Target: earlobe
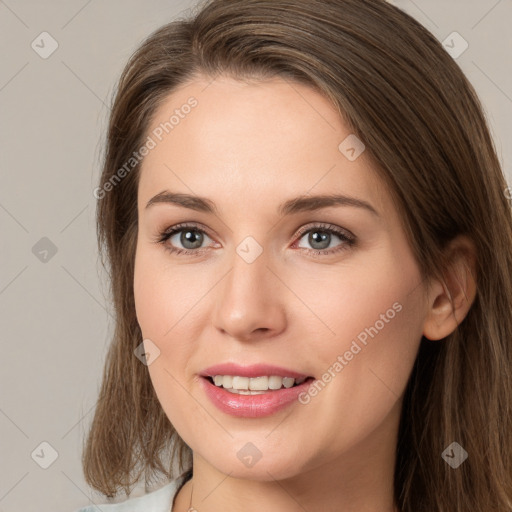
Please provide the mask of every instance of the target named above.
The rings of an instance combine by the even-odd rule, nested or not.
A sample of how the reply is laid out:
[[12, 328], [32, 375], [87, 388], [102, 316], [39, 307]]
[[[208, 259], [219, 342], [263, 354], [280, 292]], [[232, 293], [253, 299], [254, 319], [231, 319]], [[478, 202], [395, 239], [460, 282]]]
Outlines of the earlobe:
[[476, 296], [476, 269], [477, 253], [473, 242], [469, 237], [461, 235], [450, 242], [446, 250], [448, 266], [443, 273], [444, 281], [435, 280], [432, 284], [428, 298], [428, 311], [425, 319], [423, 335], [430, 340], [438, 340], [444, 338], [453, 332], [466, 316]]

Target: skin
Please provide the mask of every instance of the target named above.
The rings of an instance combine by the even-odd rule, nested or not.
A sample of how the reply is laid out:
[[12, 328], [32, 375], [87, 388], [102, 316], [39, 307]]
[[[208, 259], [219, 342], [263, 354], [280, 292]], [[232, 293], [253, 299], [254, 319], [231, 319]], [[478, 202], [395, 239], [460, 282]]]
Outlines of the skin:
[[[397, 432], [404, 391], [423, 335], [435, 341], [447, 336], [465, 316], [476, 293], [471, 268], [475, 248], [463, 237], [453, 243], [453, 263], [445, 283], [433, 281], [427, 289], [412, 254], [399, 217], [367, 151], [351, 162], [337, 148], [350, 132], [326, 98], [306, 86], [275, 79], [247, 84], [222, 75], [214, 81], [200, 76], [170, 94], [154, 116], [148, 135], [193, 95], [199, 103], [144, 159], [139, 183], [138, 202], [139, 227], [134, 278], [136, 313], [144, 337], [159, 347], [160, 355], [148, 368], [157, 395], [171, 423], [193, 451], [194, 478], [177, 493], [174, 511], [188, 511], [193, 482], [192, 506], [200, 512], [233, 510], [394, 512], [393, 483]], [[245, 364], [264, 362], [291, 368], [319, 379], [365, 328], [370, 327], [397, 302], [403, 307], [307, 405], [297, 403], [267, 418], [236, 418], [218, 410], [201, 390], [198, 374], [209, 365], [229, 361]], [[282, 202], [303, 195], [343, 193], [369, 202], [379, 214], [351, 206], [337, 206], [280, 217], [276, 210]], [[154, 240], [166, 229], [181, 222], [197, 223], [206, 231], [200, 255], [175, 255]], [[296, 237], [299, 228], [325, 222], [349, 231], [358, 241], [353, 247], [331, 234], [330, 251], [345, 244], [345, 250], [316, 256], [308, 232]], [[145, 208], [150, 198], [165, 190], [207, 197], [217, 205], [218, 215], [164, 203]], [[236, 253], [236, 247], [249, 235], [264, 249], [250, 265]], [[238, 451], [249, 441], [263, 454], [258, 462], [248, 469], [237, 457]], [[184, 249], [178, 233], [165, 243]], [[458, 307], [452, 312], [449, 295]]]

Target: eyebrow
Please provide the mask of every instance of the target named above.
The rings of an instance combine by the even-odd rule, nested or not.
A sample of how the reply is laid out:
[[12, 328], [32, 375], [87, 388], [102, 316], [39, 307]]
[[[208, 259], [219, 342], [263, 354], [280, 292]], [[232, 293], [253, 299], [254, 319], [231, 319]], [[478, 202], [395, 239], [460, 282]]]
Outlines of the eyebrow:
[[[331, 194], [327, 195], [302, 196], [288, 200], [279, 206], [278, 211], [280, 216], [290, 215], [307, 211], [314, 211], [329, 207], [338, 206], [349, 206], [364, 209], [378, 217], [380, 216], [376, 209], [369, 203], [363, 200], [350, 196], [339, 194]], [[175, 193], [168, 191], [163, 191], [150, 199], [146, 205], [146, 209], [156, 204], [171, 204], [197, 211], [219, 215], [218, 210], [214, 202], [206, 198], [194, 195], [179, 193]]]

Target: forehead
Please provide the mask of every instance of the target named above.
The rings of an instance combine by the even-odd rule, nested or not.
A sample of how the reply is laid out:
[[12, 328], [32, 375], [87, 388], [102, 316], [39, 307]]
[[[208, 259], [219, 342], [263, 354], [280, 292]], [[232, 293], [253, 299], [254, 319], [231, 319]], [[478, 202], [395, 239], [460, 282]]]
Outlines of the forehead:
[[154, 195], [166, 189], [210, 197], [218, 203], [240, 201], [241, 206], [261, 204], [267, 207], [274, 201], [281, 203], [283, 198], [307, 194], [344, 193], [363, 197], [381, 211], [390, 207], [383, 185], [375, 170], [371, 160], [365, 150], [354, 160], [346, 157], [354, 154], [346, 151], [354, 147], [359, 152], [358, 142], [327, 98], [307, 86], [278, 78], [257, 82], [246, 83], [227, 77], [214, 79], [198, 78], [174, 91], [161, 104], [152, 118], [147, 134], [154, 141], [154, 148], [144, 157], [139, 185], [139, 198], [144, 204]]

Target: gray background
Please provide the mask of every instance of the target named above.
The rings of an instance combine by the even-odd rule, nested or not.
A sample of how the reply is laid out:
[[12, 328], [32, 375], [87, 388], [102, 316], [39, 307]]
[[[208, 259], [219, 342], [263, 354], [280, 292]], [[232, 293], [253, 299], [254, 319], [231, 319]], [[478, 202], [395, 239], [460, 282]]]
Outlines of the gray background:
[[[128, 57], [144, 37], [154, 29], [193, 6], [193, 1], [52, 0], [44, 3], [33, 0], [0, 0], [0, 31], [2, 39], [2, 65], [0, 71], [1, 146], [0, 229], [1, 236], [0, 285], [1, 337], [2, 349], [0, 387], [0, 512], [69, 512], [94, 500], [97, 504], [105, 501], [85, 485], [80, 466], [81, 441], [91, 421], [107, 346], [113, 327], [107, 296], [107, 285], [97, 262], [93, 190], [98, 179], [100, 158], [110, 99], [116, 81]], [[512, 69], [511, 0], [396, 0], [392, 2], [415, 17], [441, 41], [456, 30], [470, 45], [456, 60], [477, 90], [486, 111], [499, 154], [510, 184], [512, 156], [511, 140], [512, 126]], [[49, 36], [38, 36], [45, 30], [59, 44], [55, 52], [45, 59], [30, 46], [34, 40], [40, 53], [52, 49]]]

